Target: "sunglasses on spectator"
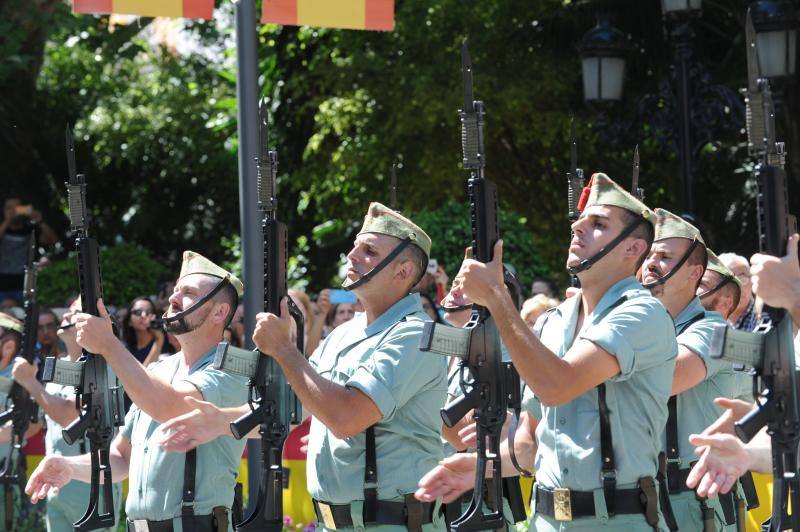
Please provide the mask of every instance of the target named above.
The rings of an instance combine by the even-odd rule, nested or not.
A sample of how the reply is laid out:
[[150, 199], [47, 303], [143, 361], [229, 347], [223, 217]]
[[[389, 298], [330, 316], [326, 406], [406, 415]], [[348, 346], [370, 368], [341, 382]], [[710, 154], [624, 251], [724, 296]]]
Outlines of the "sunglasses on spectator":
[[150, 310], [146, 309], [133, 309], [135, 310], [131, 310], [131, 314], [137, 316], [144, 317], [149, 316], [154, 314], [154, 312]]

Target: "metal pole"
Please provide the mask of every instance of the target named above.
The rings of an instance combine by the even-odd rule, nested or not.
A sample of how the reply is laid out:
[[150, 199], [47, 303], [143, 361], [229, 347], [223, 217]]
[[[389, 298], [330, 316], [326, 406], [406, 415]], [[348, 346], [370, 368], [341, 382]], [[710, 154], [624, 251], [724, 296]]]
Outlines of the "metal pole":
[[686, 22], [678, 26], [673, 33], [676, 49], [677, 88], [679, 104], [679, 170], [683, 187], [684, 209], [686, 213], [694, 214], [694, 205], [692, 160], [693, 156], [692, 151], [690, 108], [689, 63], [692, 32], [690, 25]]
[[[258, 75], [256, 18], [254, 0], [237, 0], [235, 4], [235, 24], [237, 55], [238, 148], [239, 178], [239, 198], [243, 271], [245, 289], [244, 302], [245, 332], [245, 347], [253, 349], [252, 336], [255, 324], [255, 315], [263, 310], [263, 238], [257, 204], [257, 174], [255, 160], [258, 153], [259, 126], [258, 121]], [[260, 440], [252, 439], [247, 442], [248, 460], [248, 511], [252, 509], [259, 490], [259, 472], [261, 468]]]

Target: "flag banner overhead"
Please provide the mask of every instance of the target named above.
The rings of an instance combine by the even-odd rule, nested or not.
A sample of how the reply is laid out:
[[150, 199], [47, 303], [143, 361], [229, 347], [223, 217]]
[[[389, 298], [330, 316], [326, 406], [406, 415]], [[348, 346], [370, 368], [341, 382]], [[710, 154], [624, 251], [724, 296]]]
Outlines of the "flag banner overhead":
[[73, 9], [74, 13], [113, 14], [125, 14], [149, 17], [162, 17], [200, 19], [210, 20], [213, 14], [214, 0], [74, 0]]
[[304, 25], [348, 29], [392, 31], [394, 27], [394, 0], [263, 0], [262, 9], [262, 22], [286, 25]]

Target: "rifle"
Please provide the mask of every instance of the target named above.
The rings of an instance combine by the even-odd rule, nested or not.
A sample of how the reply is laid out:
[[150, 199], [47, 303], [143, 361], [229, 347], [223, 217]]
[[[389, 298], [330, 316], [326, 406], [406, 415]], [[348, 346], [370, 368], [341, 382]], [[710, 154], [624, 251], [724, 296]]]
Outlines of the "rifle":
[[[800, 478], [798, 474], [798, 449], [800, 445], [800, 401], [798, 397], [798, 380], [793, 345], [792, 318], [782, 309], [764, 307], [771, 320], [763, 320], [753, 333], [737, 331], [728, 326], [718, 325], [712, 337], [712, 356], [754, 367], [754, 392], [758, 392], [755, 409], [734, 425], [737, 435], [746, 443], [766, 425], [772, 441], [774, 488], [772, 515], [769, 530], [800, 529]], [[784, 167], [784, 144], [776, 141], [774, 107], [768, 81], [764, 79], [753, 79], [758, 72], [754, 29], [749, 9], [746, 24], [749, 88], [758, 87], [758, 95], [748, 91], [748, 131], [753, 151], [761, 156], [756, 172], [759, 189], [757, 208], [760, 252], [777, 256], [784, 256], [787, 237], [796, 231], [796, 218], [789, 214], [787, 182]], [[763, 135], [761, 143], [752, 143], [757, 123], [761, 123], [758, 129]], [[793, 511], [789, 515], [789, 504]]]
[[[571, 224], [578, 220], [581, 212], [578, 208], [579, 201], [584, 185], [584, 170], [577, 167], [577, 148], [576, 131], [573, 117], [570, 122], [570, 170], [567, 174], [568, 192], [568, 219]], [[580, 288], [580, 282], [577, 275], [570, 275], [570, 283], [572, 287]], [[570, 230], [570, 238], [573, 233]]]
[[[24, 387], [14, 381], [6, 400], [4, 412], [0, 414], [0, 426], [5, 425], [8, 421], [12, 422], [10, 448], [0, 472], [0, 484], [4, 486], [6, 530], [13, 529], [13, 487], [25, 479], [26, 458], [22, 451], [25, 435], [30, 425], [38, 420], [38, 406]], [[37, 332], [39, 317], [39, 306], [36, 294], [36, 286], [38, 263], [34, 262], [36, 250], [36, 232], [31, 231], [24, 277], [25, 317], [20, 354], [28, 363], [33, 364], [38, 357], [37, 346]]]
[[640, 162], [638, 143], [635, 147], [634, 154], [632, 172], [632, 177], [631, 194], [640, 201], [644, 202], [644, 189], [639, 186]]
[[[472, 499], [465, 513], [449, 525], [453, 531], [485, 530], [505, 527], [502, 505], [504, 491], [500, 455], [500, 434], [509, 406], [514, 407], [520, 398], [520, 379], [512, 364], [502, 360], [499, 334], [495, 322], [486, 308], [474, 304], [471, 319], [463, 329], [439, 326], [432, 322], [426, 322], [420, 344], [421, 350], [458, 358], [461, 366], [461, 384], [465, 393], [439, 411], [445, 424], [450, 428], [472, 409], [477, 428], [477, 469]], [[473, 100], [471, 61], [466, 42], [462, 46], [462, 66], [464, 82], [464, 107], [460, 114], [462, 129], [463, 167], [470, 172], [468, 186], [471, 208], [472, 230], [472, 257], [481, 262], [490, 262], [493, 257], [493, 248], [499, 237], [496, 185], [484, 177], [483, 123], [484, 111], [482, 102]], [[490, 511], [486, 514], [483, 509], [483, 487], [488, 462], [492, 465], [492, 478], [488, 481], [488, 496], [485, 501]]]
[[[284, 472], [282, 465], [283, 446], [289, 431], [289, 425], [299, 423], [300, 404], [275, 360], [257, 350], [249, 351], [231, 348], [224, 341], [219, 345], [214, 362], [214, 368], [249, 378], [249, 405], [252, 410], [229, 425], [235, 438], [241, 439], [258, 425], [261, 438], [262, 466], [257, 504], [253, 511], [241, 524], [236, 526], [236, 531], [280, 531], [283, 527], [282, 489], [288, 480], [288, 472]], [[264, 311], [280, 315], [280, 301], [287, 296], [287, 270], [288, 230], [286, 224], [277, 220], [276, 211], [275, 183], [277, 172], [277, 152], [268, 148], [268, 114], [265, 101], [260, 104], [260, 153], [256, 160], [258, 171], [258, 199], [264, 238]], [[288, 298], [288, 309], [297, 326], [297, 348], [303, 353], [304, 339], [304, 318], [291, 298]]]
[[[107, 363], [102, 356], [84, 350], [76, 362], [48, 357], [45, 361], [42, 381], [74, 386], [79, 417], [61, 432], [65, 441], [69, 446], [84, 436], [90, 443], [91, 468], [90, 499], [84, 515], [72, 525], [75, 531], [85, 531], [114, 526], [115, 518], [112, 485], [112, 472], [109, 458], [110, 446], [116, 427], [124, 424], [123, 391], [116, 378], [110, 383]], [[78, 272], [82, 312], [99, 316], [97, 302], [102, 296], [102, 283], [99, 258], [99, 246], [97, 241], [89, 236], [86, 207], [86, 183], [84, 174], [76, 174], [75, 149], [71, 131], [67, 127], [66, 134], [68, 170], [69, 179], [67, 185], [71, 227], [76, 236], [75, 243], [78, 254]]]

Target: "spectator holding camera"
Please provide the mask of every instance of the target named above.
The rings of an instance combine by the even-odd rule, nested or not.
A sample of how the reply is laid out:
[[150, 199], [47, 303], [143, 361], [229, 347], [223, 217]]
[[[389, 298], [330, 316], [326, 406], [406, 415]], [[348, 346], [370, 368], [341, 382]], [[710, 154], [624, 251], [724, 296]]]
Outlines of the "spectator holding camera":
[[122, 338], [127, 348], [138, 361], [145, 367], [157, 361], [164, 348], [165, 336], [163, 330], [154, 321], [156, 317], [156, 308], [153, 302], [147, 297], [137, 297], [132, 301], [124, 318], [122, 324], [123, 333]]
[[59, 241], [56, 233], [44, 222], [41, 212], [35, 209], [30, 205], [24, 205], [21, 198], [16, 196], [10, 196], [5, 199], [4, 204], [3, 219], [0, 223], [0, 301], [9, 298], [15, 300], [18, 305], [22, 305], [22, 293], [24, 277], [24, 270], [26, 263], [30, 235], [32, 231], [36, 232], [38, 242], [43, 245], [51, 245]]

